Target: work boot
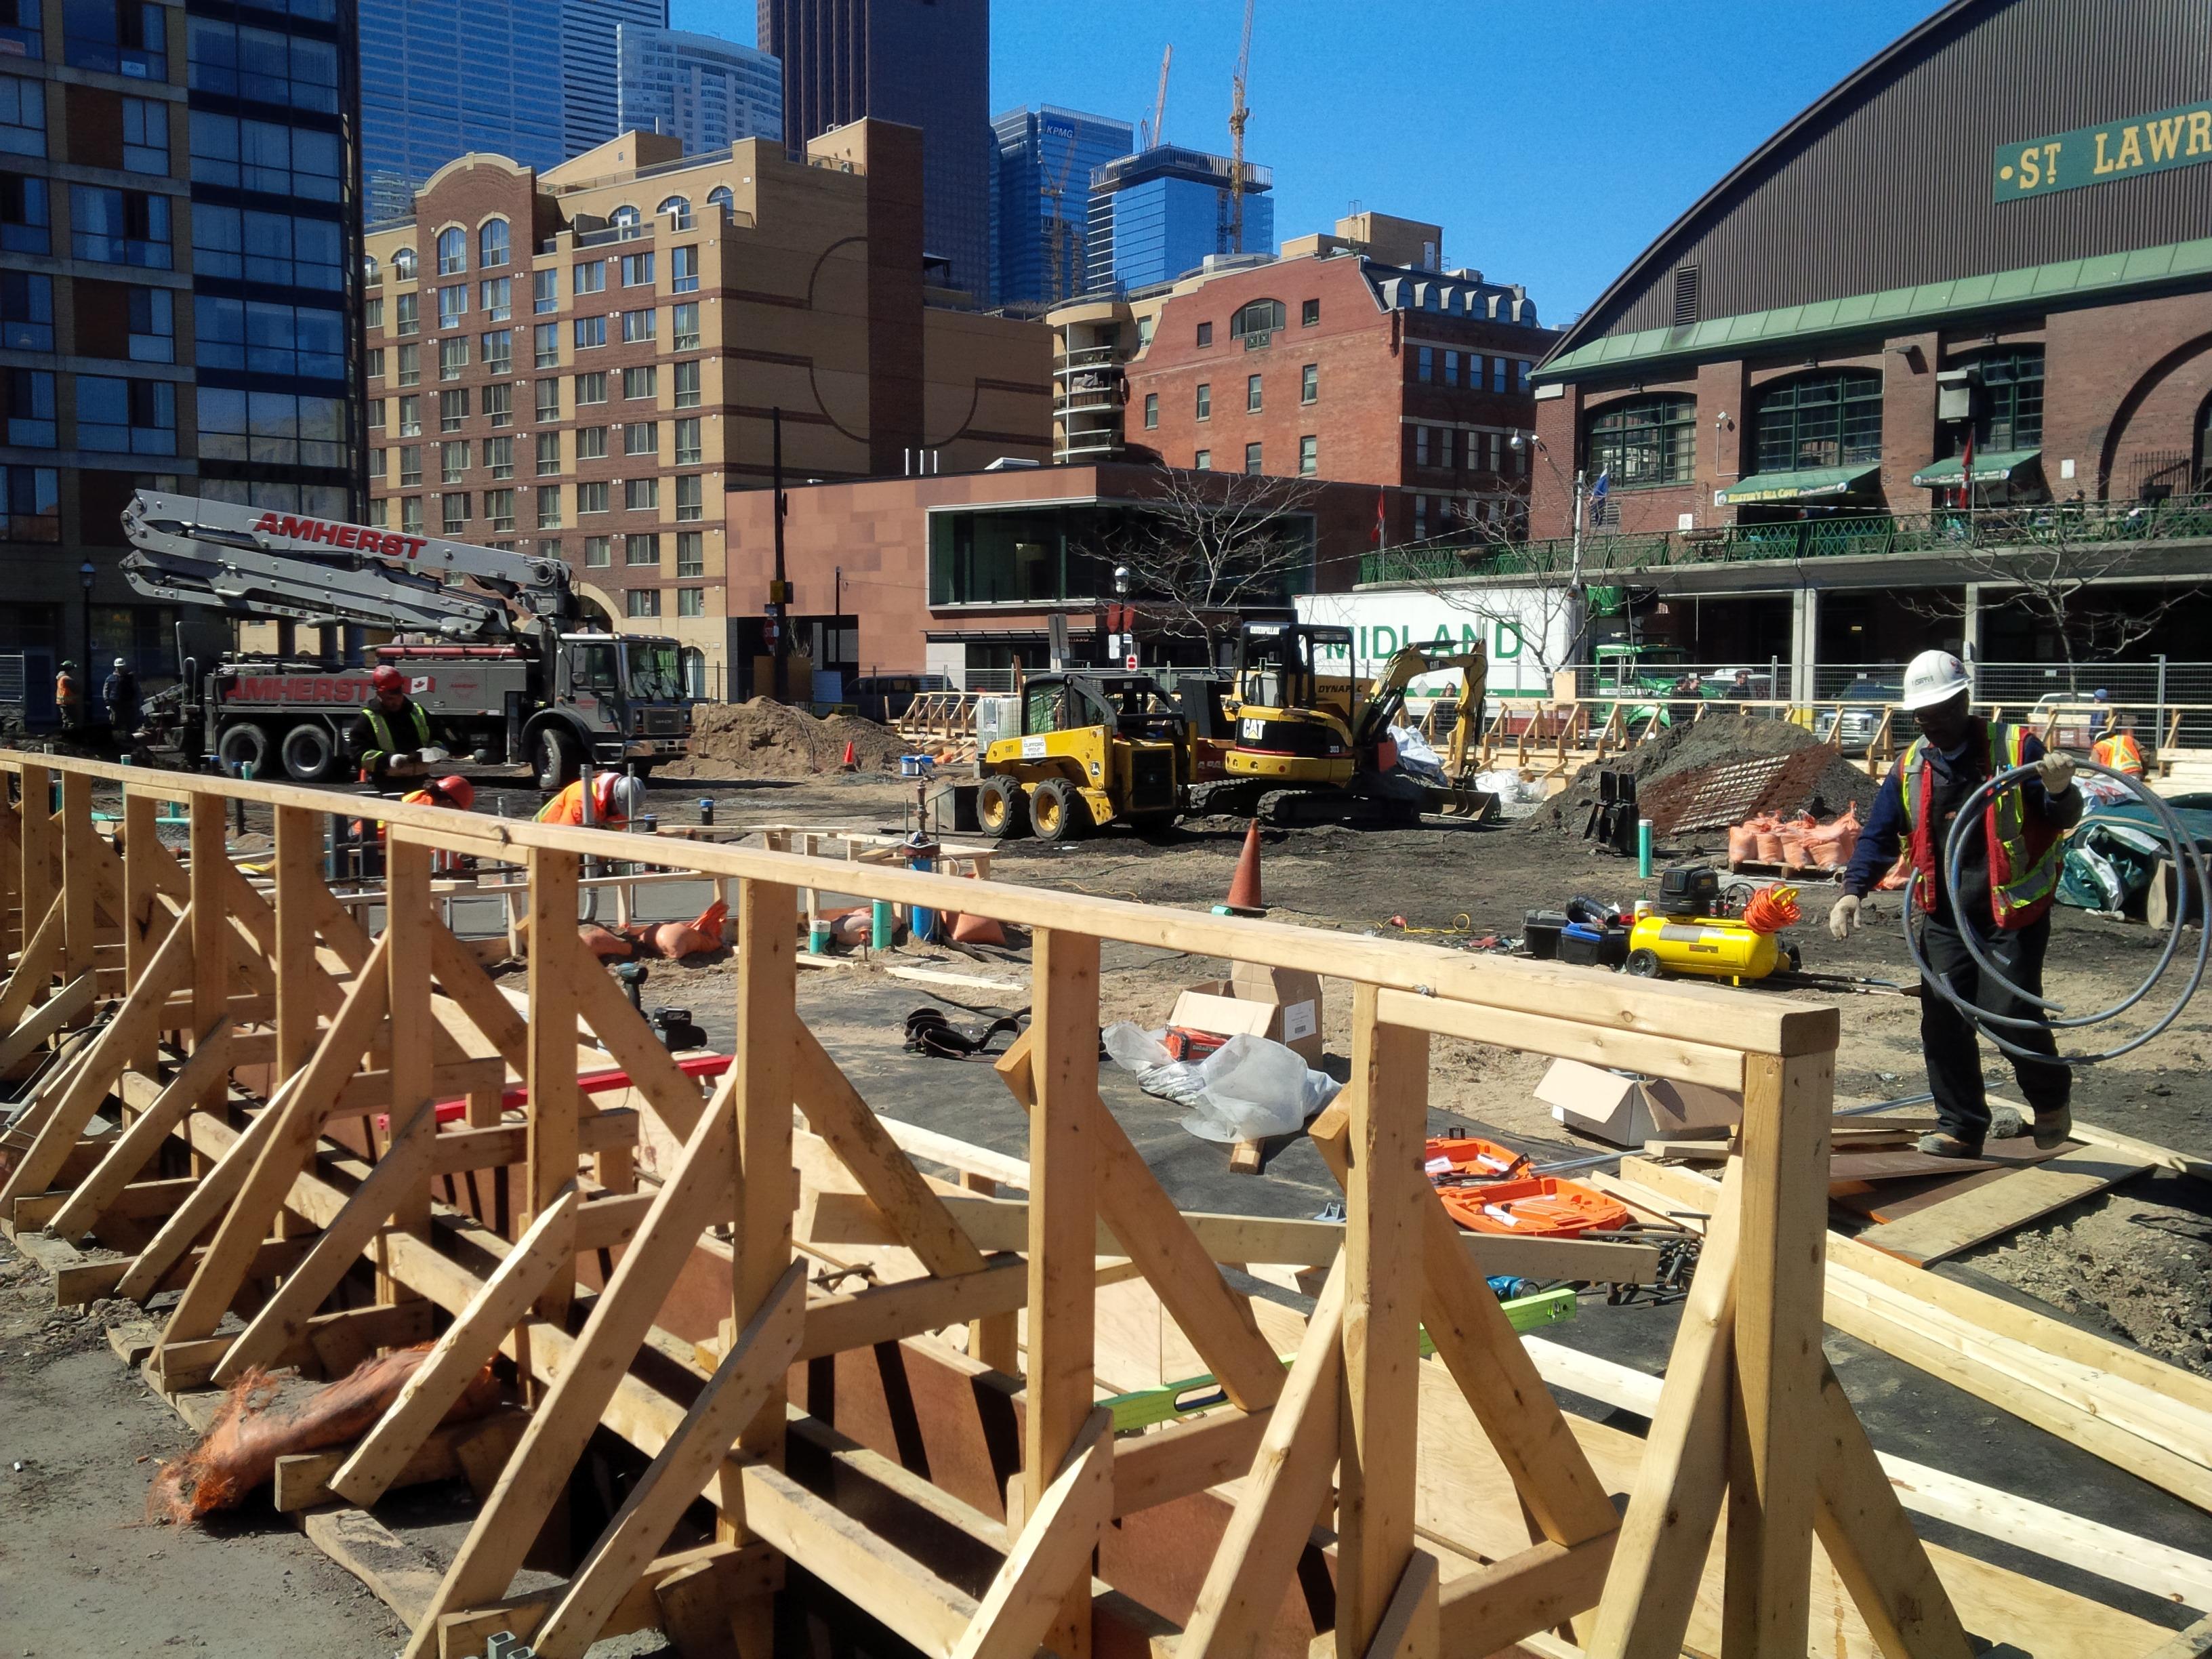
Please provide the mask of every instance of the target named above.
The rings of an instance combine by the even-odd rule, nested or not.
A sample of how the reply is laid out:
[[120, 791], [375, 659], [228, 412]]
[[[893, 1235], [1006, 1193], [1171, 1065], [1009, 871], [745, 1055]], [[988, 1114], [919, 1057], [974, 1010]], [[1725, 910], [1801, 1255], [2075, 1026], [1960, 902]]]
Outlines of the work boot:
[[2072, 1125], [2069, 1107], [2062, 1106], [2052, 1110], [2037, 1112], [2034, 1116], [2033, 1131], [2034, 1144], [2039, 1150], [2050, 1150], [2058, 1147], [2069, 1137]]
[[1917, 1144], [1917, 1150], [1924, 1154], [1942, 1158], [1965, 1160], [1979, 1159], [1982, 1150], [1981, 1145], [1959, 1139], [1945, 1133], [1938, 1132], [1921, 1136]]
[[2008, 1139], [2021, 1137], [2027, 1133], [2027, 1125], [2018, 1112], [2008, 1108], [1994, 1109], [1987, 1135], [1987, 1139]]

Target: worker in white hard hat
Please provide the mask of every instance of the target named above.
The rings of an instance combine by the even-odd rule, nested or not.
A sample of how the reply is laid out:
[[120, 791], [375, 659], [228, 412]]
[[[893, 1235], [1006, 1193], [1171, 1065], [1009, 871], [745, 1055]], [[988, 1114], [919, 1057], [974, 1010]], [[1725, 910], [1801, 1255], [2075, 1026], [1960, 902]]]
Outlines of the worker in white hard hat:
[[[641, 780], [608, 770], [598, 771], [591, 781], [590, 821], [599, 827], [621, 829], [644, 807], [647, 789]], [[571, 783], [543, 806], [536, 816], [537, 822], [579, 826], [586, 823], [586, 798], [584, 783], [580, 781]]]
[[[1917, 656], [1906, 669], [1902, 700], [1921, 732], [1882, 783], [1830, 916], [1830, 931], [1838, 941], [1850, 937], [1865, 895], [1905, 848], [1910, 851], [1914, 905], [1924, 960], [1963, 1000], [1995, 1015], [2039, 1020], [2041, 1011], [1985, 975], [1960, 939], [1964, 927], [2015, 987], [2039, 997], [2064, 834], [2079, 819], [2083, 802], [2074, 785], [2075, 763], [2021, 727], [1972, 715], [1969, 676], [1956, 655], [1933, 650]], [[1948, 1000], [1930, 992], [1921, 999], [1921, 1036], [1940, 1131], [1920, 1139], [1921, 1151], [1956, 1159], [1978, 1158], [1991, 1124], [1974, 1023]], [[2062, 1064], [2014, 1058], [2014, 1076], [2034, 1115], [2033, 1131], [2038, 1147], [2055, 1148], [2070, 1132], [2070, 1073]], [[2036, 771], [1988, 798], [1979, 833], [1970, 833], [1963, 848], [1958, 890], [1950, 890], [1945, 848], [1960, 806], [1991, 775], [2024, 765]], [[2014, 1045], [2056, 1056], [2056, 1045], [2047, 1025], [1999, 1029]]]

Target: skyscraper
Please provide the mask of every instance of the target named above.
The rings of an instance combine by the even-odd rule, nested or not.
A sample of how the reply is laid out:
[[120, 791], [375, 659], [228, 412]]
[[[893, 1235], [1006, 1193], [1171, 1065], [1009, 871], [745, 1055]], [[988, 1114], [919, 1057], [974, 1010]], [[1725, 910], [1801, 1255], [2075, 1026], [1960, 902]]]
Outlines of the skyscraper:
[[1127, 122], [1047, 105], [1007, 112], [994, 120], [995, 160], [992, 302], [999, 306], [1054, 305], [1087, 287], [1085, 248], [1091, 202], [1091, 179], [1095, 169], [1130, 152], [1134, 133]]
[[622, 128], [618, 122], [618, 79], [616, 71], [617, 28], [624, 23], [665, 29], [669, 21], [668, 0], [559, 0], [563, 159], [576, 155], [615, 137]]
[[772, 55], [728, 40], [626, 22], [617, 27], [618, 130], [657, 132], [680, 137], [687, 154], [706, 154], [750, 137], [782, 141], [782, 67]]
[[924, 132], [925, 251], [949, 262], [952, 283], [982, 300], [988, 289], [993, 140], [988, 117], [989, 0], [757, 0], [759, 45], [783, 63], [785, 147], [795, 153], [823, 131], [867, 116], [918, 127]]
[[1174, 279], [1200, 266], [1209, 255], [1273, 252], [1271, 169], [1244, 163], [1241, 238], [1237, 228], [1237, 204], [1231, 198], [1232, 161], [1228, 158], [1176, 147], [1161, 146], [1109, 162], [1096, 170], [1091, 181], [1090, 232], [1086, 241], [1088, 288], [1137, 287]]

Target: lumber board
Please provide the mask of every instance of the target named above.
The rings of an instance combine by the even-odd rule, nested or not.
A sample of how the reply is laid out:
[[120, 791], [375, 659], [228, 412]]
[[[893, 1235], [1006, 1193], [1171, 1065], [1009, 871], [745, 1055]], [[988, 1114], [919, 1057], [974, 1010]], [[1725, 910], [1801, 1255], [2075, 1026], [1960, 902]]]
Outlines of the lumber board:
[[1480, 1570], [1457, 1577], [1443, 1589], [1438, 1621], [1443, 1646], [1454, 1653], [1492, 1655], [1538, 1632], [1566, 1625], [1572, 1616], [1597, 1605], [1610, 1565], [1626, 1540], [1619, 1531], [1607, 1531], [1572, 1547], [1545, 1540]]
[[1241, 1476], [1251, 1468], [1273, 1410], [1249, 1413], [1227, 1408], [1161, 1425], [1145, 1434], [1118, 1439], [1115, 1444], [1113, 1514], [1117, 1517], [1174, 1501]]
[[[475, 1448], [494, 1466], [503, 1463], [520, 1434], [526, 1415], [518, 1408], [502, 1407], [486, 1416], [436, 1427], [388, 1482], [389, 1490], [464, 1478], [463, 1447]], [[340, 1500], [328, 1483], [349, 1455], [349, 1448], [341, 1447], [278, 1458], [272, 1492], [273, 1508], [290, 1514]]]
[[97, 1169], [70, 1193], [52, 1216], [52, 1227], [60, 1236], [74, 1237], [95, 1231], [100, 1218], [120, 1200], [131, 1181], [146, 1168], [178, 1121], [202, 1097], [211, 1079], [229, 1069], [237, 1039], [228, 1031], [228, 1020], [221, 1020], [198, 1036], [191, 1054], [160, 1092], [118, 1135]]
[[798, 1346], [797, 1362], [822, 1358], [852, 1348], [872, 1346], [981, 1318], [1014, 1312], [1027, 1304], [1029, 1263], [1017, 1255], [992, 1258], [973, 1273], [902, 1281], [818, 1298], [805, 1307], [804, 1335]]
[[[718, 1541], [656, 1558], [609, 1616], [602, 1632], [605, 1640], [661, 1627], [679, 1642], [664, 1595], [684, 1583], [704, 1577], [701, 1588], [722, 1599], [769, 1593], [781, 1587], [782, 1557], [763, 1545], [738, 1548]], [[561, 1592], [558, 1588], [518, 1595], [472, 1609], [441, 1616], [439, 1621], [439, 1659], [482, 1654], [488, 1637], [507, 1632], [527, 1640], [551, 1611]]]
[[1111, 1516], [1113, 1452], [1110, 1412], [1095, 1410], [1080, 1439], [1027, 1518], [956, 1649], [952, 1659], [1030, 1659], [1073, 1590], [1088, 1599], [1091, 1556]]
[[44, 1003], [36, 1007], [0, 1040], [0, 1072], [10, 1068], [88, 1010], [95, 1000], [96, 981], [89, 970], [68, 981]]
[[2143, 1156], [2113, 1147], [2096, 1146], [2070, 1152], [1946, 1200], [1905, 1218], [1870, 1228], [1858, 1237], [1858, 1243], [1923, 1267], [2003, 1236], [2067, 1205], [2103, 1191], [2155, 1165]]
[[308, 1539], [335, 1563], [350, 1573], [410, 1627], [420, 1625], [440, 1580], [439, 1570], [422, 1550], [399, 1539], [368, 1511], [345, 1505], [307, 1510], [301, 1516], [302, 1528]]
[[[375, 1350], [407, 1346], [428, 1340], [434, 1333], [431, 1304], [416, 1301], [400, 1304], [379, 1304], [315, 1316], [305, 1331], [279, 1354], [271, 1367], [289, 1365], [319, 1369], [324, 1377], [338, 1377]], [[233, 1339], [220, 1335], [174, 1345], [162, 1352], [161, 1370], [164, 1385], [171, 1389], [203, 1388]]]

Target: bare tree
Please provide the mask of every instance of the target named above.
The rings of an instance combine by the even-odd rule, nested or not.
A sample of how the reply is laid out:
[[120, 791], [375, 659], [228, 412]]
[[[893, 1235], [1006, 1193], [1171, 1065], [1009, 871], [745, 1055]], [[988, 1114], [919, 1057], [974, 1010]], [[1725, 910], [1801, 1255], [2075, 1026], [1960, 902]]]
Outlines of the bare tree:
[[[1421, 591], [1450, 608], [1475, 617], [1495, 628], [1510, 628], [1541, 672], [1547, 696], [1556, 672], [1577, 662], [1595, 617], [1589, 602], [1589, 586], [1562, 543], [1514, 540], [1511, 525], [1477, 520], [1453, 532], [1447, 545], [1409, 562]], [[1524, 577], [1510, 586], [1481, 585], [1470, 579], [1478, 575], [1498, 578]]]
[[1150, 622], [1164, 634], [1206, 639], [1210, 659], [1217, 635], [1235, 631], [1241, 611], [1284, 605], [1287, 577], [1303, 569], [1314, 553], [1307, 515], [1321, 493], [1316, 483], [1304, 478], [1160, 469], [1150, 475], [1150, 489], [1141, 506], [1132, 506], [1095, 549], [1101, 557], [1128, 570], [1127, 591]]

